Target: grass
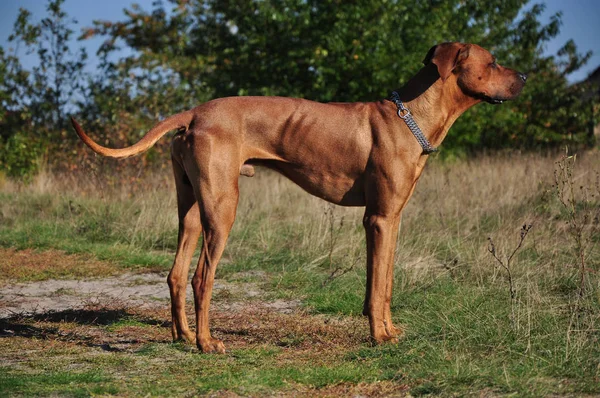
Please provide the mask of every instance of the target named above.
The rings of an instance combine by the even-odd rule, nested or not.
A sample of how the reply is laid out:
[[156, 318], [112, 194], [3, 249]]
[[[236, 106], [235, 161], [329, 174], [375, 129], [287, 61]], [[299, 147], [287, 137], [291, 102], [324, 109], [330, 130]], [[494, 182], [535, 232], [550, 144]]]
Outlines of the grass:
[[[597, 222], [598, 201], [577, 189], [573, 214], [567, 213], [552, 191], [556, 157], [516, 156], [485, 157], [454, 163], [430, 162], [404, 214], [396, 254], [393, 317], [406, 328], [406, 336], [399, 344], [371, 347], [367, 341], [368, 326], [361, 315], [365, 281], [362, 209], [336, 208], [309, 196], [278, 175], [261, 169], [254, 178], [240, 180], [241, 198], [236, 222], [216, 277], [233, 284], [248, 281], [259, 286], [263, 294], [251, 302], [238, 294], [222, 294], [214, 300], [241, 303], [239, 311], [213, 310], [213, 331], [230, 349], [226, 356], [207, 356], [180, 344], [171, 344], [167, 310], [156, 312], [127, 308], [111, 309], [96, 308], [78, 316], [68, 313], [16, 317], [0, 321], [0, 329], [14, 331], [0, 339], [4, 367], [0, 373], [0, 395], [191, 395], [212, 393], [250, 395], [278, 394], [323, 395], [513, 395], [524, 396], [600, 394], [600, 259]], [[43, 175], [27, 187], [8, 181], [0, 192], [0, 244], [10, 260], [0, 261], [2, 283], [24, 282], [59, 277], [81, 278], [133, 271], [167, 271], [175, 249], [177, 221], [173, 186], [167, 173], [149, 174], [125, 185], [108, 173], [93, 182], [83, 176]], [[596, 177], [600, 170], [599, 153], [589, 153], [578, 159], [572, 178], [575, 185], [597, 192]], [[512, 300], [505, 274], [488, 251], [488, 237], [492, 237], [501, 259], [514, 249], [523, 223], [534, 225], [510, 264], [516, 297]], [[584, 297], [580, 297], [579, 252], [567, 223], [574, 216], [583, 223], [585, 258]], [[262, 301], [300, 299], [304, 306], [287, 315], [262, 306]]]
[[16, 250], [11, 248], [0, 248], [0, 285], [20, 281], [40, 281], [50, 279], [57, 279], [110, 276], [118, 272], [118, 268], [115, 264], [99, 261], [89, 255], [68, 256], [63, 252], [52, 249], [41, 251], [33, 249]]
[[24, 394], [31, 395], [67, 394], [71, 396], [77, 396], [85, 397], [91, 395], [103, 395], [114, 394], [118, 392], [117, 388], [110, 386], [103, 386], [109, 380], [100, 373], [93, 371], [84, 372], [60, 371], [34, 375], [24, 378], [18, 375], [11, 374], [10, 369], [4, 369], [0, 368], [4, 371], [0, 376], [0, 384], [8, 391], [18, 391]]

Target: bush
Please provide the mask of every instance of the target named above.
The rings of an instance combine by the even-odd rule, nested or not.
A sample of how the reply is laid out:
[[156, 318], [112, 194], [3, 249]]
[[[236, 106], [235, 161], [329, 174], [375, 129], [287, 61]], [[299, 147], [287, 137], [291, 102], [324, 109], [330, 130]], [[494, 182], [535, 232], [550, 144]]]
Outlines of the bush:
[[6, 141], [0, 139], [0, 166], [6, 173], [9, 177], [22, 178], [28, 180], [32, 178], [39, 170], [43, 153], [42, 145], [36, 140], [26, 136], [25, 134], [19, 132], [9, 137]]

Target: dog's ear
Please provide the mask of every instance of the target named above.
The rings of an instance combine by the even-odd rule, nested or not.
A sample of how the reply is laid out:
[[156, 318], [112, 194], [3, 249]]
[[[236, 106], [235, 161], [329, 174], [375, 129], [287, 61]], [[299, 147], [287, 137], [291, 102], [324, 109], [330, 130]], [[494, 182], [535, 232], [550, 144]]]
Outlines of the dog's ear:
[[422, 62], [426, 66], [431, 63], [431, 61], [433, 57], [438, 46], [439, 45], [434, 45], [434, 46], [430, 48], [427, 54]]
[[456, 43], [442, 43], [431, 48], [427, 54], [423, 62], [426, 65], [432, 63], [437, 66], [438, 72], [444, 82], [451, 74], [454, 69], [462, 62], [468, 58], [471, 45], [470, 44]]

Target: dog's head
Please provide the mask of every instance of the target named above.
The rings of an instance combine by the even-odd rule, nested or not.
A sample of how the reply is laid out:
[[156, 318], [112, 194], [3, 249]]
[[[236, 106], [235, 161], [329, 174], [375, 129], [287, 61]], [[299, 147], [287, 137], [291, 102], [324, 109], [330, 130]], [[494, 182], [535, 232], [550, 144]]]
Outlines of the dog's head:
[[431, 48], [423, 62], [426, 65], [435, 64], [441, 79], [445, 82], [449, 79], [456, 79], [456, 83], [465, 95], [494, 104], [499, 104], [507, 100], [513, 99], [521, 93], [528, 75], [497, 64], [495, 57], [486, 50], [476, 44], [452, 43], [442, 43]]

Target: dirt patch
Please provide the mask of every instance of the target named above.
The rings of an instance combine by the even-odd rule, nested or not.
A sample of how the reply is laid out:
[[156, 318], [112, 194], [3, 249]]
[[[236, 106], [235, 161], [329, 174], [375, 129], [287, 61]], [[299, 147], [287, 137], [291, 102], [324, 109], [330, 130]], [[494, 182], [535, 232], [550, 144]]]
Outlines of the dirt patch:
[[[2, 337], [19, 336], [27, 338], [53, 339], [98, 347], [108, 350], [133, 350], [141, 342], [170, 342], [169, 290], [166, 281], [167, 273], [145, 273], [81, 279], [52, 279], [33, 282], [6, 284], [0, 292], [0, 333]], [[325, 348], [335, 342], [334, 346], [351, 346], [364, 341], [367, 334], [366, 323], [353, 318], [340, 318], [309, 315], [301, 308], [299, 300], [268, 300], [257, 279], [257, 275], [236, 275], [231, 282], [220, 280], [215, 281], [211, 311], [211, 323], [215, 336], [224, 339], [230, 348], [267, 344], [307, 351], [306, 356], [322, 357], [322, 352], [313, 348], [318, 346]], [[42, 260], [51, 258], [58, 259], [57, 252], [7, 251], [13, 262], [21, 258], [33, 264], [37, 255]], [[192, 325], [194, 320], [192, 293], [188, 288], [188, 316]], [[83, 259], [79, 256], [72, 257], [62, 254], [62, 258], [75, 265]], [[259, 280], [265, 280], [266, 275], [259, 275]], [[284, 354], [280, 360], [286, 361]]]
[[[212, 326], [213, 333], [216, 337], [225, 339], [232, 348], [258, 344], [268, 344], [280, 347], [294, 348], [302, 351], [307, 350], [306, 355], [314, 354], [316, 358], [324, 358], [323, 351], [333, 347], [339, 351], [340, 346], [351, 347], [367, 342], [368, 330], [368, 325], [362, 318], [356, 318], [313, 315], [297, 309], [292, 313], [283, 313], [275, 311], [270, 307], [259, 302], [249, 305], [241, 311], [233, 312], [214, 311]], [[285, 355], [280, 358], [285, 362]]]
[[[69, 255], [58, 250], [38, 251], [29, 249], [20, 251], [0, 247], [0, 319], [17, 315], [31, 315], [72, 310], [80, 310], [87, 307], [98, 305], [123, 308], [167, 308], [170, 299], [168, 287], [166, 283], [167, 273], [117, 274], [123, 271], [110, 262], [99, 261], [84, 255]], [[237, 312], [243, 310], [250, 303], [262, 302], [262, 306], [281, 313], [292, 313], [301, 303], [296, 300], [264, 300], [265, 293], [257, 283], [246, 281], [257, 275], [242, 275], [243, 279], [230, 282], [222, 280], [215, 281], [213, 297], [214, 308], [229, 312]], [[188, 289], [188, 303], [192, 303], [191, 289]]]
[[[284, 348], [278, 360], [282, 366], [302, 360], [317, 364], [329, 362], [357, 344], [365, 343], [368, 330], [367, 323], [355, 318], [339, 318], [309, 315], [298, 310], [291, 314], [277, 313], [257, 301], [236, 312], [224, 311], [217, 309], [211, 311], [211, 329], [213, 336], [224, 340], [228, 349], [267, 346]], [[134, 352], [142, 346], [151, 343], [171, 343], [170, 312], [167, 307], [146, 309], [134, 307], [95, 305], [90, 304], [81, 308], [13, 316], [0, 319], [0, 346], [7, 344], [10, 337], [28, 340], [48, 340], [77, 345], [98, 348], [104, 351]], [[189, 311], [190, 326], [194, 327], [194, 315]]]
[[62, 280], [52, 279], [38, 282], [20, 283], [4, 286], [0, 294], [0, 317], [10, 316], [16, 313], [31, 314], [82, 308], [87, 304], [100, 302], [106, 305], [117, 302], [127, 306], [146, 307], [156, 305], [160, 302], [164, 303], [169, 299], [169, 295], [165, 276], [157, 274], [141, 274], [137, 275], [128, 274], [119, 276], [104, 278], [87, 278], [83, 280]]
[[[170, 298], [169, 291], [166, 281], [167, 273], [148, 273], [144, 274], [127, 274], [103, 278], [87, 278], [83, 280], [66, 280], [52, 279], [38, 282], [18, 283], [5, 285], [0, 292], [0, 318], [7, 317], [17, 314], [27, 315], [78, 309], [97, 304], [114, 307], [135, 308], [145, 309], [152, 308], [167, 308]], [[234, 313], [242, 310], [250, 303], [261, 301], [264, 294], [256, 283], [244, 282], [231, 283], [217, 280], [214, 285], [214, 308]], [[262, 303], [262, 306], [283, 313], [290, 313], [301, 304], [296, 300], [276, 300]], [[192, 303], [192, 294], [189, 290], [187, 300]]]

